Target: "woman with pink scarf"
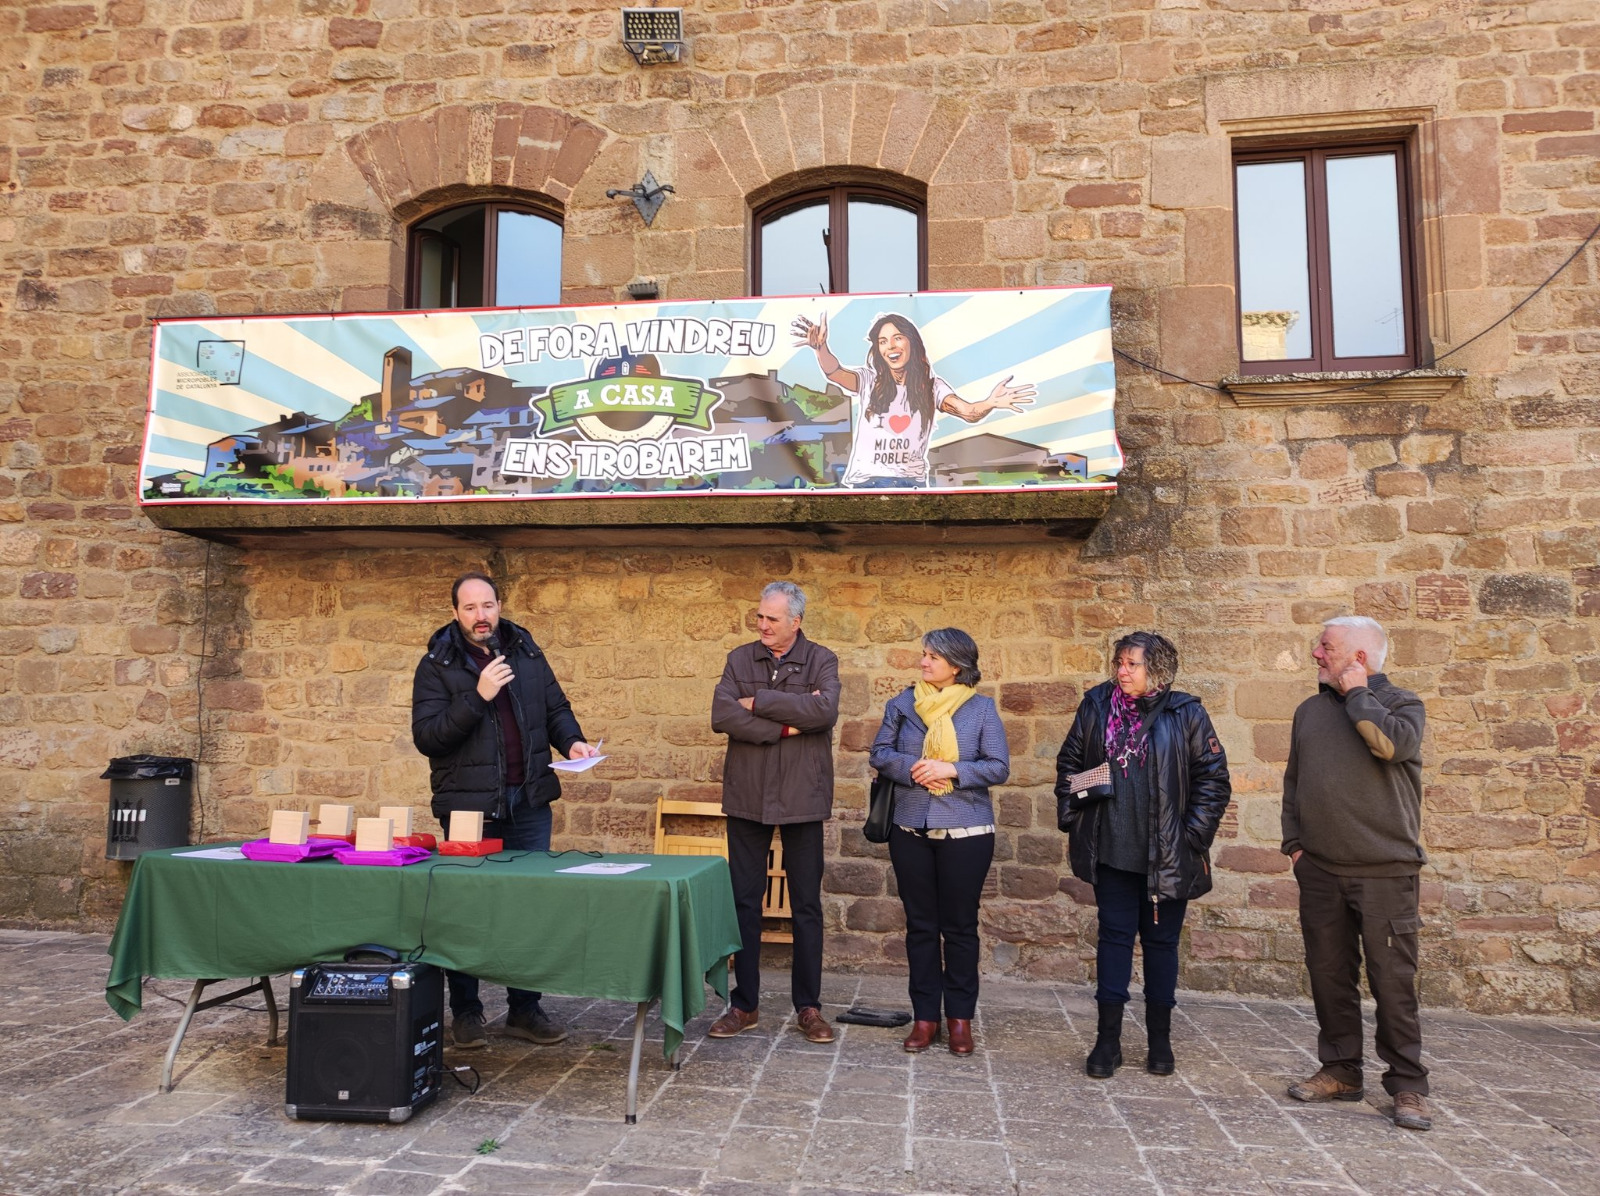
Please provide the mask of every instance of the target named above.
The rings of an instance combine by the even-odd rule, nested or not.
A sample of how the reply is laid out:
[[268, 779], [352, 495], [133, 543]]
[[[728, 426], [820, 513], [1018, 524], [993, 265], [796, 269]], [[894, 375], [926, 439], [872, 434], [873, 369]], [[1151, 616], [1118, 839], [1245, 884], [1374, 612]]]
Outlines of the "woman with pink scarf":
[[1173, 689], [1179, 659], [1173, 643], [1157, 633], [1140, 631], [1119, 638], [1112, 651], [1114, 678], [1086, 692], [1057, 759], [1058, 823], [1069, 836], [1069, 856], [1074, 874], [1094, 887], [1099, 918], [1096, 997], [1098, 1013], [1096, 1042], [1085, 1063], [1088, 1076], [1108, 1079], [1122, 1063], [1121, 1026], [1129, 993], [1135, 937], [1143, 947], [1147, 1071], [1164, 1077], [1176, 1070], [1170, 1034], [1178, 971], [1178, 942], [1188, 901], [1211, 889], [1209, 849], [1232, 793], [1226, 758], [1208, 715], [1197, 697]]

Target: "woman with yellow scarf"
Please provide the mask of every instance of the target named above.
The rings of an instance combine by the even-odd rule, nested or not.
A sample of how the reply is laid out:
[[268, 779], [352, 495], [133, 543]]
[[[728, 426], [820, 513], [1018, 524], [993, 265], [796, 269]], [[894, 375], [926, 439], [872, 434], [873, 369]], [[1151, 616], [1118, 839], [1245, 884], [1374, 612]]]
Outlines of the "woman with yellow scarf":
[[914, 1024], [902, 1047], [909, 1053], [923, 1052], [939, 1040], [941, 1011], [947, 1019], [947, 1047], [955, 1055], [973, 1054], [972, 1027], [979, 987], [978, 900], [994, 854], [994, 812], [988, 789], [1009, 778], [1009, 754], [1005, 732], [993, 700], [974, 691], [980, 680], [977, 645], [964, 631], [948, 628], [928, 632], [922, 639], [921, 680], [889, 701], [870, 754], [871, 765], [896, 785], [889, 849], [906, 918], [906, 944]]

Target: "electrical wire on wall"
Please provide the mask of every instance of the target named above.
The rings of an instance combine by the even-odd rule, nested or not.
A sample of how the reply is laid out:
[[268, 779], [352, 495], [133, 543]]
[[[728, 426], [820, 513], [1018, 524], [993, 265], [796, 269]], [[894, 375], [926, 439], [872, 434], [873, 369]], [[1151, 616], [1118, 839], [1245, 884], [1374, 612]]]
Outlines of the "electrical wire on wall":
[[[1503, 315], [1471, 337], [1426, 364], [1387, 374], [1370, 382], [1334, 387], [1301, 397], [1306, 402], [1314, 402], [1321, 397], [1364, 390], [1429, 369], [1435, 369], [1442, 362], [1467, 348], [1506, 322], [1553, 283], [1557, 277], [1571, 265], [1600, 234], [1598, 223], [1567, 258], [1539, 285]], [[1192, 379], [1133, 356], [1119, 349], [1113, 349], [1115, 355], [1132, 364], [1160, 376], [1217, 393], [1226, 393], [1225, 387]], [[1317, 382], [1316, 376], [1292, 374], [1285, 376], [1298, 381]]]

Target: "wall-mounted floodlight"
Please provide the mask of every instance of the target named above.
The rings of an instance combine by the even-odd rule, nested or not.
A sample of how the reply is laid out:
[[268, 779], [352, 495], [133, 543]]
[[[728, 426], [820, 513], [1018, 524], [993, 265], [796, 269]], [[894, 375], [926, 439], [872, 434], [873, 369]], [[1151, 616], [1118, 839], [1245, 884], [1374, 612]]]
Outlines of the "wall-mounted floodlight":
[[640, 65], [679, 62], [684, 42], [682, 8], [623, 8], [622, 13], [622, 41]]

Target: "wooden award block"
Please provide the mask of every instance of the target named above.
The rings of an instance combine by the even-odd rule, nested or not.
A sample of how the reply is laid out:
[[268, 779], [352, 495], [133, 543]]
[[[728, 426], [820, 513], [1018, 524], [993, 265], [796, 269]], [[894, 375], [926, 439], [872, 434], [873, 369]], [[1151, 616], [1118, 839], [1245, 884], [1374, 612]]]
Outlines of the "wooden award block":
[[268, 841], [274, 844], [295, 845], [306, 845], [309, 832], [310, 814], [304, 811], [287, 811], [279, 810], [272, 814], [269, 828]]
[[475, 843], [483, 841], [483, 826], [484, 816], [482, 812], [474, 811], [452, 811], [450, 817], [448, 839], [454, 842]]
[[356, 821], [355, 836], [355, 849], [360, 852], [387, 852], [393, 848], [394, 828], [391, 819], [381, 818], [361, 818]]
[[381, 806], [378, 813], [379, 818], [389, 819], [393, 824], [393, 830], [395, 838], [403, 838], [411, 836], [414, 832], [413, 827], [413, 808], [409, 806]]
[[347, 836], [352, 833], [355, 813], [353, 805], [333, 803], [322, 803], [318, 809], [317, 834], [324, 836]]

